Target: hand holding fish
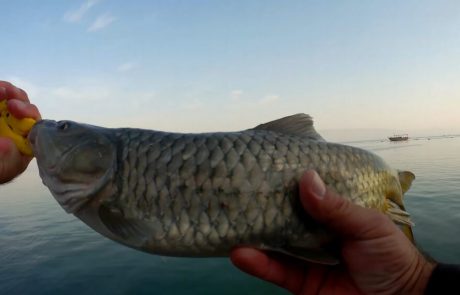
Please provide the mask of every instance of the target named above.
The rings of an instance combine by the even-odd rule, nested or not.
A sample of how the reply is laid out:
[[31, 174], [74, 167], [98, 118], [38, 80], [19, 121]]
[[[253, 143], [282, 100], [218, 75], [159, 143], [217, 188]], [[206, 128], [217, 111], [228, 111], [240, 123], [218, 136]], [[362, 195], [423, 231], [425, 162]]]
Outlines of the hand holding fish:
[[[9, 138], [0, 136], [0, 184], [10, 181], [24, 171], [27, 167], [32, 158], [21, 153], [20, 152], [14, 142]], [[26, 118], [33, 118], [37, 120], [40, 119], [40, 114], [36, 106], [30, 103], [26, 92], [6, 81], [0, 81], [0, 102], [7, 100], [8, 111], [15, 117], [19, 119]]]
[[[296, 114], [240, 131], [190, 134], [131, 128], [106, 128], [69, 121], [42, 120], [34, 125], [28, 136], [43, 182], [66, 212], [73, 214], [105, 237], [139, 250], [159, 255], [187, 257], [216, 257], [232, 255], [233, 262], [245, 271], [300, 294], [352, 294], [368, 293], [411, 294], [422, 293], [433, 268], [410, 242], [413, 238], [409, 213], [405, 209], [402, 198], [416, 176], [411, 172], [394, 170], [379, 156], [363, 149], [327, 142], [314, 130], [312, 117], [305, 114]], [[292, 258], [275, 258], [255, 249], [286, 255]], [[331, 244], [341, 246], [341, 255], [329, 248]], [[303, 176], [307, 170], [316, 170], [328, 187], [312, 171]], [[306, 261], [323, 264], [307, 265]], [[300, 195], [298, 185], [301, 178]]]
[[373, 209], [363, 208], [352, 203], [326, 188], [323, 182], [315, 172], [309, 170], [302, 178], [300, 184], [300, 195], [303, 206], [310, 215], [340, 236], [341, 244], [342, 264], [337, 266], [316, 265], [279, 256], [273, 257], [261, 251], [250, 248], [237, 248], [232, 251], [231, 258], [234, 264], [245, 272], [283, 287], [295, 294], [423, 294], [431, 274], [435, 266], [424, 257], [389, 218]]

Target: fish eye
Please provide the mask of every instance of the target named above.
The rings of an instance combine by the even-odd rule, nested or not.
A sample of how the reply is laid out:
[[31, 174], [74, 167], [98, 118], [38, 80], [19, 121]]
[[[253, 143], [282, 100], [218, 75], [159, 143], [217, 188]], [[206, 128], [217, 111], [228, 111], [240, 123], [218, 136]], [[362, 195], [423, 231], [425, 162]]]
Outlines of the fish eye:
[[66, 121], [59, 121], [57, 124], [57, 128], [58, 130], [62, 130], [62, 131], [66, 130], [70, 127], [70, 123]]

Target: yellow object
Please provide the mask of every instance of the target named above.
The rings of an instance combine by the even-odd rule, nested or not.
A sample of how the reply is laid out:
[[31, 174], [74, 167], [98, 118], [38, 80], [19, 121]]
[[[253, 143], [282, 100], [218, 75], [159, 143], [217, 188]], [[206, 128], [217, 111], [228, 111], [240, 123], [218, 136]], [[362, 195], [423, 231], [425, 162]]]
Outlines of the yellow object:
[[25, 155], [33, 156], [32, 150], [28, 141], [26, 137], [29, 131], [36, 122], [33, 118], [28, 118], [18, 119], [11, 114], [8, 110], [7, 106], [7, 102], [8, 101], [4, 100], [0, 102], [0, 137], [7, 137], [13, 140], [17, 147], [19, 151]]

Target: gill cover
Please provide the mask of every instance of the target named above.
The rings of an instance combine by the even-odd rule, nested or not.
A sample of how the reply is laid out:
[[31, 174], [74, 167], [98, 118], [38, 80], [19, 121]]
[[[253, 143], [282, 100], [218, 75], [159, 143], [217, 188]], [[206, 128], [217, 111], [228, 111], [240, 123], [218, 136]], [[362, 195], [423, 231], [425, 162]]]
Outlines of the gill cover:
[[116, 147], [110, 137], [109, 129], [67, 121], [56, 122], [49, 120], [43, 120], [36, 124], [30, 133], [29, 138], [33, 145], [34, 153], [37, 159], [40, 174], [44, 183], [50, 190], [61, 206], [69, 213], [75, 213], [84, 203], [88, 201], [104, 188], [107, 183], [112, 179], [116, 168]]

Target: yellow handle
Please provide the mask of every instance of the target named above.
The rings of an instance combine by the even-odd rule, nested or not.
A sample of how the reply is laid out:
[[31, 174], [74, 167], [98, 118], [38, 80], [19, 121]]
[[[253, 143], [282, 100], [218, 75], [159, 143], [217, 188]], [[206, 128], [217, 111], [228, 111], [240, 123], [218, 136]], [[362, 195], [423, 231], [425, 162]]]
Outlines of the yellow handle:
[[11, 114], [10, 113], [7, 108], [7, 104], [6, 100], [2, 100], [4, 101], [0, 101], [0, 137], [7, 137], [13, 140], [19, 151], [25, 155], [33, 156], [32, 150], [26, 136], [29, 131], [36, 122], [33, 118], [28, 118], [18, 119]]

